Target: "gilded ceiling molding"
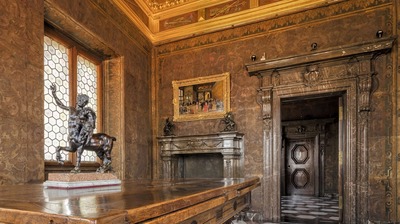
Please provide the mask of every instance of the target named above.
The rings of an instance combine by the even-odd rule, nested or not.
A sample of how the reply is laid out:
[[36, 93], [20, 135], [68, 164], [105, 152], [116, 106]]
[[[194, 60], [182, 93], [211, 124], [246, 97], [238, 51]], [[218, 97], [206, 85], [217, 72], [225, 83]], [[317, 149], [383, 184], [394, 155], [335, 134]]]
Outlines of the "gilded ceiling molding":
[[233, 28], [222, 31], [224, 32], [219, 32], [203, 35], [161, 45], [158, 46], [158, 55], [160, 56], [193, 48], [210, 46], [224, 42], [232, 41], [247, 37], [255, 36], [280, 29], [288, 28], [308, 23], [340, 16], [346, 14], [355, 12], [366, 9], [388, 5], [393, 2], [390, 0], [364, 0], [362, 1], [350, 0], [344, 2], [303, 12], [281, 17], [274, 19], [255, 23], [248, 25]]
[[157, 12], [163, 10], [169, 9], [175, 7], [176, 7], [185, 3], [193, 1], [194, 0], [168, 0], [164, 1], [150, 0], [146, 0], [144, 1], [147, 5], [153, 12]]
[[[257, 0], [220, 0], [216, 1], [194, 0], [189, 1], [181, 0], [166, 1], [164, 0], [108, 0], [117, 6], [144, 34], [153, 44], [158, 45], [187, 38], [198, 35], [220, 31], [220, 30], [252, 23], [260, 21], [311, 9], [339, 3], [350, 0], [275, 0], [262, 3]], [[185, 15], [198, 13], [198, 17], [188, 20]], [[158, 7], [165, 3], [169, 7]], [[155, 8], [161, 8], [155, 12]], [[184, 22], [180, 21], [184, 17]], [[167, 21], [167, 26], [164, 25]]]
[[142, 33], [152, 42], [154, 42], [154, 35], [152, 35], [153, 28], [154, 24], [153, 22], [149, 22], [149, 27], [146, 25], [148, 24], [144, 24], [142, 19], [134, 13], [129, 13], [130, 9], [130, 6], [126, 5], [124, 0], [112, 0], [113, 2], [117, 7], [121, 9], [122, 13], [123, 13], [133, 22], [140, 31]]
[[[269, 19], [272, 19], [281, 16], [291, 14], [313, 8], [324, 7], [330, 4], [335, 4], [345, 0], [336, 0], [333, 2], [328, 2], [328, 0], [298, 0], [294, 1], [282, 0], [275, 3], [253, 8], [238, 10], [240, 11], [232, 11], [230, 7], [226, 8], [228, 10], [227, 14], [218, 16], [218, 18], [213, 18], [209, 17], [209, 10], [213, 8], [217, 9], [218, 8], [223, 11], [224, 6], [230, 6], [227, 4], [220, 4], [214, 7], [205, 7], [205, 19], [198, 22], [153, 33], [155, 45], [162, 45], [162, 44], [209, 33], [217, 32], [225, 29], [229, 29], [247, 24], [258, 22]], [[172, 15], [168, 15], [169, 18]]]
[[205, 11], [207, 11], [206, 15], [207, 19], [215, 18], [233, 13], [236, 13], [245, 10], [250, 9], [250, 4], [248, 1], [244, 0], [235, 0], [237, 1], [230, 2], [213, 7], [210, 7], [210, 8]]

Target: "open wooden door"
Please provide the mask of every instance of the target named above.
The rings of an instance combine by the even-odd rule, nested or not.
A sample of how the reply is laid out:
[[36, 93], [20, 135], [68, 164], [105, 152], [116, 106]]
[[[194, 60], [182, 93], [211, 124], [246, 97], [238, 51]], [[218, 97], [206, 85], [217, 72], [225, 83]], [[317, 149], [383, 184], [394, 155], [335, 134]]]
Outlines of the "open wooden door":
[[315, 157], [318, 156], [318, 137], [310, 137], [312, 138], [290, 139], [286, 139], [286, 147], [285, 158], [286, 172], [285, 176], [286, 188], [286, 195], [301, 195], [314, 196], [318, 194], [318, 158]]

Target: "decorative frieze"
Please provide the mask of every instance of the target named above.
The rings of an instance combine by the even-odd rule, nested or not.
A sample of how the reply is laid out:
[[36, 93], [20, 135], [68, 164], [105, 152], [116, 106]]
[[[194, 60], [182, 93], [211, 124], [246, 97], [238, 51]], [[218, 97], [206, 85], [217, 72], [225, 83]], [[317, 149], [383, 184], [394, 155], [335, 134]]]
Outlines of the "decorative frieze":
[[[224, 32], [217, 32], [204, 35], [195, 36], [189, 39], [190, 40], [185, 39], [160, 45], [157, 49], [157, 53], [160, 55], [164, 55], [176, 52], [189, 50], [194, 48], [210, 46], [211, 47], [220, 44], [245, 38], [254, 37], [296, 26], [303, 26], [304, 24], [317, 23], [325, 20], [342, 16], [347, 16], [352, 13], [356, 13], [359, 11], [366, 11], [373, 8], [391, 4], [392, 0], [374, 0], [352, 1], [347, 0], [340, 3], [314, 9], [291, 14], [286, 16], [280, 16], [256, 23], [249, 24], [249, 25], [233, 27], [232, 29], [224, 30]], [[392, 35], [392, 25], [388, 24], [386, 28], [389, 35]], [[391, 14], [389, 8], [385, 13], [388, 18]], [[387, 21], [393, 21], [389, 17]]]
[[[363, 55], [370, 55], [371, 59], [373, 55], [383, 53], [392, 48], [394, 42], [394, 38], [381, 38], [383, 39], [374, 40], [369, 42], [365, 42], [341, 46], [329, 49], [317, 50], [306, 54], [272, 59], [271, 60], [259, 61], [246, 64], [245, 66], [250, 76], [268, 76], [273, 72], [278, 72], [286, 70], [290, 68], [303, 68], [306, 72], [304, 73], [315, 73], [308, 77], [309, 80], [316, 79], [319, 75], [315, 74], [321, 69], [318, 69], [322, 66], [317, 64], [327, 64], [323, 66], [333, 67], [335, 65], [348, 64], [343, 62], [348, 61]], [[365, 58], [360, 58], [353, 62], [356, 63], [362, 63], [354, 66], [362, 66], [359, 68], [365, 71], [371, 68], [359, 60]], [[353, 72], [352, 72], [349, 74], [358, 74]], [[325, 63], [329, 62], [329, 64]]]
[[317, 85], [319, 82], [321, 78], [321, 75], [318, 66], [319, 65], [313, 64], [312, 65], [306, 66], [306, 70], [303, 74], [303, 82], [304, 82], [306, 86], [310, 86]]

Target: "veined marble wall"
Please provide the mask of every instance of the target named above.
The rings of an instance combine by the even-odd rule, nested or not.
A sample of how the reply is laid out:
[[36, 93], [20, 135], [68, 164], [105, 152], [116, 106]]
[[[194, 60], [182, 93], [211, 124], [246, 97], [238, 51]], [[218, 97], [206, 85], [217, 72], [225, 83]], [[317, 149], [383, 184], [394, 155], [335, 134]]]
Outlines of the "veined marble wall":
[[[250, 56], [255, 54], [259, 58], [265, 53], [267, 59], [310, 53], [312, 43], [318, 43], [318, 49], [327, 49], [339, 46], [374, 40], [377, 30], [383, 30], [384, 37], [395, 36], [397, 32], [394, 27], [396, 15], [394, 13], [395, 5], [393, 0], [368, 0], [364, 1], [350, 0], [344, 2], [245, 26], [228, 29], [224, 31], [213, 33], [159, 46], [156, 49], [156, 59], [155, 80], [157, 105], [155, 119], [157, 120], [158, 134], [162, 135], [162, 124], [166, 117], [173, 117], [172, 96], [172, 81], [181, 80], [227, 72], [231, 73], [231, 106], [239, 131], [245, 134], [244, 138], [245, 150], [245, 174], [249, 176], [263, 176], [263, 141], [261, 109], [256, 101], [257, 91], [259, 85], [257, 77], [249, 77], [244, 69], [244, 65], [251, 62]], [[397, 171], [395, 171], [397, 160], [396, 136], [393, 125], [397, 110], [394, 106], [394, 99], [397, 99], [395, 85], [396, 76], [393, 72], [393, 66], [397, 63], [391, 58], [398, 53], [394, 51], [388, 55], [378, 57], [374, 65], [376, 69], [372, 88], [369, 136], [370, 141], [368, 147], [368, 194], [369, 200], [367, 219], [373, 222], [392, 222], [400, 220], [396, 217], [397, 211]], [[201, 134], [214, 133], [218, 131], [217, 126], [218, 120], [200, 120], [202, 121], [176, 122], [175, 135]], [[267, 205], [263, 205], [261, 192], [256, 190], [253, 199], [253, 206], [257, 209]], [[156, 167], [155, 171], [159, 171], [160, 167]]]
[[43, 0], [34, 0], [32, 1], [0, 1], [0, 37], [0, 185], [7, 184], [41, 181], [44, 177], [44, 152], [43, 147], [44, 143], [43, 124], [44, 120], [43, 115], [43, 34], [44, 27], [43, 22]]

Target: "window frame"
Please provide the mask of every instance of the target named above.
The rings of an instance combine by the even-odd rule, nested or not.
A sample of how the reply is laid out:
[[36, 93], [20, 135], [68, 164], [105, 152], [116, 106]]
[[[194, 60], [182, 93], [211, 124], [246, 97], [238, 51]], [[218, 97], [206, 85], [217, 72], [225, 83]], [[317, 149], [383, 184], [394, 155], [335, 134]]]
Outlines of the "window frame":
[[[77, 79], [78, 75], [77, 65], [78, 63], [78, 55], [90, 61], [95, 65], [97, 74], [97, 100], [96, 123], [96, 128], [97, 132], [102, 132], [103, 128], [103, 83], [103, 63], [104, 57], [97, 54], [71, 38], [47, 24], [45, 24], [45, 29], [44, 36], [47, 36], [63, 44], [68, 51], [69, 74], [69, 99], [70, 105], [75, 105], [78, 93], [77, 91], [78, 87]], [[52, 160], [45, 160], [45, 169], [46, 173], [54, 171], [69, 171], [76, 163], [76, 153], [69, 153], [69, 160], [65, 160], [64, 166], [60, 167], [56, 161]], [[82, 171], [89, 170], [89, 171], [96, 170], [100, 162], [100, 160], [96, 157], [96, 162], [86, 161], [81, 161], [81, 167]]]

